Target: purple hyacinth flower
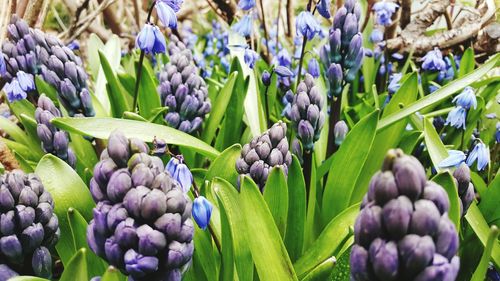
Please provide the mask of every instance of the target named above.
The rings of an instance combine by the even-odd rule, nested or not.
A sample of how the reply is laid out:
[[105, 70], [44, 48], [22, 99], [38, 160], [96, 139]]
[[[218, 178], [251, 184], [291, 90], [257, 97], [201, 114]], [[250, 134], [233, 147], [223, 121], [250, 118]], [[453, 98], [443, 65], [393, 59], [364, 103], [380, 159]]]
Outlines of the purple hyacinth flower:
[[374, 4], [373, 8], [373, 12], [374, 10], [376, 14], [376, 20], [377, 24], [385, 26], [388, 26], [392, 24], [392, 22], [391, 18], [394, 13], [399, 6], [398, 4], [392, 2], [386, 1], [382, 1]]
[[241, 9], [246, 11], [252, 9], [256, 4], [255, 0], [240, 0], [238, 4], [238, 7]]
[[308, 66], [308, 73], [315, 78], [318, 78], [320, 75], [320, 67], [318, 61], [314, 58], [310, 60], [309, 59]]
[[388, 88], [389, 94], [393, 94], [397, 92], [399, 89], [401, 85], [400, 82], [403, 75], [401, 74], [403, 73], [393, 73], [389, 78], [389, 83]]
[[136, 47], [147, 53], [155, 54], [160, 53], [165, 53], [166, 49], [166, 44], [165, 39], [158, 27], [148, 23], [143, 28], [138, 35], [136, 39]]
[[130, 249], [124, 254], [125, 267], [128, 273], [134, 277], [143, 277], [148, 274], [154, 272], [158, 269], [158, 264], [159, 262], [157, 257], [151, 256], [144, 256], [138, 253], [134, 249]]
[[475, 146], [468, 156], [466, 162], [468, 166], [472, 166], [475, 161], [477, 160], [477, 170], [480, 171], [484, 169], [489, 164], [490, 160], [490, 154], [489, 149], [485, 144], [480, 141], [475, 145]]
[[249, 48], [247, 48], [246, 50], [245, 48], [244, 58], [245, 62], [249, 67], [249, 68], [253, 69], [253, 66], [254, 68], [256, 62], [259, 58], [260, 57], [258, 53], [253, 50]]
[[466, 158], [465, 154], [461, 151], [457, 150], [448, 150], [448, 157], [441, 161], [437, 166], [441, 168], [456, 167], [462, 163]]
[[297, 16], [296, 21], [296, 25], [297, 35], [301, 34], [302, 36], [306, 36], [309, 40], [313, 39], [315, 35], [319, 33], [321, 29], [321, 27], [317, 20], [314, 17], [311, 12], [307, 11], [303, 11]]
[[253, 20], [251, 16], [249, 15], [245, 15], [242, 19], [232, 26], [232, 30], [236, 32], [245, 37], [251, 36], [253, 24]]
[[158, 1], [156, 4], [156, 9], [158, 17], [163, 25], [163, 26], [173, 28], [173, 29], [177, 28], [177, 18], [174, 9], [164, 1]]
[[446, 120], [445, 125], [449, 125], [458, 129], [463, 128], [465, 131], [466, 125], [466, 109], [462, 107], [459, 106], [450, 111]]
[[432, 71], [442, 71], [446, 69], [446, 64], [443, 58], [441, 51], [436, 47], [435, 46], [434, 50], [429, 51], [423, 58], [422, 68], [423, 70]]
[[317, 5], [317, 9], [320, 15], [327, 19], [330, 19], [331, 15], [330, 10], [330, 0], [320, 0], [319, 4]]
[[201, 229], [206, 229], [210, 222], [211, 214], [212, 214], [213, 206], [204, 196], [200, 196], [196, 198], [195, 199], [193, 203], [192, 214], [192, 215], [194, 219], [198, 225]]
[[477, 107], [477, 101], [475, 93], [473, 88], [469, 86], [467, 86], [462, 92], [453, 99], [453, 102], [458, 106], [460, 106], [466, 109], [470, 109], [472, 106], [475, 110]]
[[5, 76], [7, 72], [6, 67], [5, 58], [4, 60], [4, 55], [0, 49], [0, 77]]

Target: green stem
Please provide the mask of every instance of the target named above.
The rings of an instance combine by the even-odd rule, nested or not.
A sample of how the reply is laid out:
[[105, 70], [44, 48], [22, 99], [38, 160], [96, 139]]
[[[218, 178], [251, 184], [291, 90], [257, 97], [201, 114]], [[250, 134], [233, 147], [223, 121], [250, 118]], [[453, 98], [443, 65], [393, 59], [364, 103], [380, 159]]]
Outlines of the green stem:
[[303, 166], [303, 170], [304, 178], [306, 186], [306, 202], [309, 202], [310, 190], [311, 186], [311, 182], [312, 162], [312, 152], [304, 151], [303, 160], [304, 158]]

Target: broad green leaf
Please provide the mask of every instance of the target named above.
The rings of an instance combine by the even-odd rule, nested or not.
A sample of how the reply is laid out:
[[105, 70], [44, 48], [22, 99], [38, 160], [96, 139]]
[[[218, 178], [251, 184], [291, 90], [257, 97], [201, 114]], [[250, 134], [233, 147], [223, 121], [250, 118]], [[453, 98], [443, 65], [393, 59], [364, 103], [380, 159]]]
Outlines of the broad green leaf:
[[351, 247], [349, 247], [344, 253], [340, 255], [337, 261], [337, 263], [332, 272], [330, 281], [350, 281], [350, 257]]
[[83, 216], [75, 209], [69, 208], [67, 212], [67, 217], [70, 227], [72, 237], [74, 245], [74, 254], [80, 249], [85, 248], [87, 251], [86, 256], [88, 268], [88, 277], [98, 276], [102, 274], [106, 269], [107, 265], [96, 255], [90, 249], [87, 243], [87, 222]]
[[458, 72], [458, 78], [462, 77], [471, 72], [474, 70], [475, 64], [474, 51], [472, 47], [469, 47], [463, 54], [460, 60], [460, 66]]
[[74, 133], [70, 133], [71, 140], [70, 145], [76, 156], [77, 161], [77, 166], [80, 165], [85, 169], [89, 169], [93, 171], [94, 165], [98, 162], [98, 158], [94, 149], [91, 143], [82, 136]]
[[[217, 275], [217, 271], [216, 258], [214, 255], [214, 248], [212, 245], [212, 239], [210, 233], [207, 231], [201, 230], [199, 227], [195, 226], [194, 241], [194, 245], [195, 249], [193, 256], [193, 265], [198, 268], [198, 266], [202, 268], [203, 273], [202, 274], [206, 275], [206, 278], [212, 278], [212, 280], [216, 280]], [[201, 279], [202, 277], [199, 272], [197, 278]]]
[[[253, 264], [252, 257], [246, 236], [253, 233], [247, 231], [247, 228], [242, 208], [242, 205], [240, 197], [236, 189], [228, 182], [219, 178], [214, 178], [213, 183], [213, 189], [218, 199], [221, 209], [223, 208], [228, 220], [227, 222], [230, 228], [232, 238], [231, 242], [234, 255], [234, 260], [239, 280], [242, 281], [249, 281], [253, 280]], [[222, 248], [224, 248], [227, 241], [222, 240]]]
[[125, 111], [129, 110], [129, 106], [125, 97], [125, 91], [119, 82], [113, 69], [107, 59], [105, 54], [99, 51], [99, 57], [101, 61], [102, 70], [106, 78], [107, 84], [106, 90], [108, 94], [108, 98], [110, 105], [111, 112], [114, 117], [121, 117]]
[[226, 180], [235, 186], [237, 180], [238, 174], [235, 167], [237, 159], [239, 158], [241, 150], [241, 144], [235, 144], [220, 153], [220, 154], [213, 162], [207, 172], [204, 180], [211, 181], [214, 177], [218, 177]]
[[125, 277], [121, 274], [119, 270], [112, 266], [109, 266], [104, 274], [101, 279], [101, 281], [121, 281], [125, 280]]
[[[148, 119], [154, 116], [153, 109], [161, 107], [160, 98], [157, 89], [155, 81], [154, 74], [147, 69], [149, 68], [143, 67], [142, 70], [142, 74], [139, 86], [138, 97], [138, 106], [140, 115]], [[139, 68], [138, 63], [135, 68]]]
[[219, 155], [218, 151], [202, 141], [188, 134], [166, 126], [138, 121], [112, 118], [56, 118], [51, 121], [56, 126], [67, 131], [102, 139], [107, 139], [113, 130], [119, 130], [125, 134], [128, 138], [137, 138], [147, 142], [152, 142], [155, 137], [165, 140], [167, 144], [172, 144], [190, 148], [210, 158], [213, 158]]
[[86, 255], [88, 254], [86, 249], [82, 248], [82, 249], [78, 250], [74, 256], [70, 259], [67, 265], [66, 265], [59, 281], [85, 281], [89, 280], [92, 276], [88, 276], [87, 268]]
[[23, 130], [17, 126], [14, 122], [3, 116], [0, 116], [0, 128], [6, 133], [14, 140], [29, 147], [30, 145], [29, 139]]
[[[497, 173], [497, 175], [493, 181], [490, 184], [488, 188], [484, 189], [484, 191], [480, 193], [481, 197], [481, 200], [478, 206], [480, 210], [488, 224], [495, 224], [500, 225], [500, 209], [498, 206], [498, 200], [500, 197], [500, 173]], [[479, 190], [477, 185], [474, 179], [478, 174], [471, 172], [471, 177], [475, 188]]]
[[29, 160], [37, 161], [38, 159], [35, 157], [33, 157], [32, 150], [24, 144], [16, 142], [16, 141], [0, 137], [0, 141], [6, 144], [10, 150], [15, 151], [24, 157], [30, 157]]
[[208, 119], [206, 126], [203, 131], [202, 135], [202, 139], [207, 143], [211, 143], [219, 126], [220, 125], [232, 96], [234, 87], [238, 76], [238, 72], [233, 72], [229, 77], [223, 88], [220, 91], [212, 105], [212, 110]]
[[40, 161], [36, 168], [35, 172], [40, 178], [46, 190], [51, 193], [55, 203], [55, 212], [59, 220], [59, 224], [61, 231], [61, 235], [56, 248], [61, 259], [64, 265], [68, 267], [68, 263], [74, 252], [74, 246], [70, 224], [67, 218], [67, 211], [71, 208], [78, 210], [87, 221], [92, 217], [92, 209], [95, 205], [93, 201], [88, 188], [78, 175], [67, 163], [53, 155], [47, 153]]
[[280, 232], [282, 238], [284, 238], [287, 223], [288, 209], [289, 199], [287, 181], [282, 167], [275, 167], [270, 170], [268, 178], [265, 185], [263, 195], [265, 200], [274, 219], [275, 224]]
[[487, 242], [483, 253], [479, 264], [471, 279], [471, 281], [483, 281], [488, 269], [489, 265], [490, 258], [492, 253], [493, 247], [496, 242], [498, 246], [498, 242], [497, 238], [499, 234], [499, 230], [496, 226], [492, 226], [489, 233]]
[[438, 167], [439, 163], [448, 157], [448, 152], [431, 122], [431, 121], [424, 117], [424, 137], [427, 150], [432, 161], [434, 167], [438, 172], [444, 170]]
[[326, 260], [311, 271], [306, 277], [300, 280], [304, 281], [320, 281], [327, 280], [335, 266], [337, 261], [335, 257], [331, 257]]
[[405, 154], [412, 154], [412, 153], [417, 145], [420, 142], [423, 137], [423, 135], [421, 131], [413, 131], [405, 134], [401, 140], [398, 146], [401, 150], [402, 149]]
[[246, 221], [247, 229], [252, 230], [247, 237], [248, 242], [259, 278], [263, 281], [284, 280], [298, 280], [287, 252], [271, 214], [263, 198], [257, 185], [249, 178], [245, 176], [242, 180], [240, 198], [242, 205], [243, 214]]
[[125, 113], [124, 111], [122, 118], [125, 119], [134, 120], [138, 121], [149, 122], [149, 121], [140, 115], [136, 113], [127, 111]]
[[[350, 205], [351, 199], [356, 186], [356, 180], [360, 175], [362, 168], [365, 163], [371, 148], [375, 136], [379, 111], [376, 110], [357, 123], [348, 134], [337, 152], [330, 169], [323, 196], [322, 202], [322, 206], [330, 206], [323, 209], [322, 217], [323, 225], [325, 225], [333, 218], [339, 214]], [[361, 176], [369, 177], [369, 175], [363, 175]]]
[[331, 256], [335, 255], [342, 245], [342, 243], [351, 233], [350, 228], [353, 227], [355, 220], [359, 212], [359, 204], [356, 204], [346, 209], [341, 213], [329, 222], [313, 245], [310, 246], [297, 262], [295, 262], [294, 267], [299, 278], [306, 276], [309, 272]]
[[497, 54], [480, 67], [465, 76], [443, 86], [431, 95], [428, 95], [411, 104], [403, 109], [388, 116], [380, 120], [377, 129], [380, 130], [408, 116], [429, 106], [440, 102], [467, 86], [480, 79], [494, 67], [500, 58], [500, 54]]
[[[369, 181], [371, 177], [382, 165], [383, 160], [388, 150], [392, 148], [396, 148], [401, 140], [407, 124], [406, 118], [382, 130], [378, 131], [373, 142], [372, 147], [360, 174], [364, 176], [358, 176], [354, 191], [350, 199], [351, 204], [361, 201], [368, 188]], [[394, 95], [383, 111], [382, 118], [400, 110], [400, 104], [406, 105], [415, 101], [417, 97], [417, 87], [418, 83], [417, 74], [413, 73], [405, 80], [398, 91]]]
[[[480, 211], [475, 202], [473, 202], [466, 213], [465, 218], [476, 234], [485, 248], [488, 240], [489, 232], [489, 227]], [[491, 258], [494, 263], [497, 267], [500, 267], [500, 243], [497, 239], [494, 244], [492, 249]]]
[[23, 100], [19, 100], [12, 103], [8, 103], [11, 111], [19, 120], [21, 114], [25, 114], [28, 116], [34, 116], [35, 111], [35, 107], [31, 102], [26, 99], [21, 99]]
[[34, 166], [37, 164], [33, 164], [28, 161], [21, 155], [16, 151], [14, 149], [14, 154], [19, 163], [21, 169], [25, 171], [25, 172], [32, 173], [34, 170]]
[[452, 176], [449, 172], [442, 172], [432, 178], [432, 182], [433, 181], [443, 187], [447, 193], [450, 203], [450, 208], [448, 212], [449, 219], [456, 225], [456, 229], [460, 229], [460, 220], [461, 216], [460, 211], [460, 199], [458, 195], [458, 190], [455, 184], [454, 178]]
[[284, 241], [292, 262], [296, 261], [302, 253], [304, 238], [304, 231], [306, 216], [306, 191], [305, 182], [300, 163], [296, 156], [292, 155], [292, 164], [289, 166], [287, 184], [288, 182], [288, 215], [287, 224]]
[[235, 278], [234, 250], [233, 248], [234, 244], [233, 239], [233, 232], [231, 231], [231, 227], [229, 219], [223, 204], [219, 197], [219, 206], [221, 226], [221, 241], [223, 241], [221, 248], [221, 271], [219, 280], [223, 281], [226, 280], [234, 280]]
[[41, 77], [41, 75], [37, 75], [36, 74], [35, 79], [36, 88], [39, 94], [44, 94], [52, 100], [56, 106], [59, 106], [58, 94], [56, 89], [51, 85], [46, 82]]
[[8, 281], [49, 281], [49, 279], [47, 279], [31, 276], [18, 276], [8, 279]]
[[41, 143], [39, 140], [37, 132], [37, 123], [35, 119], [23, 113], [21, 114], [20, 115], [20, 121], [25, 131], [28, 136], [27, 142], [30, 144], [30, 148], [32, 151], [33, 156], [38, 160], [45, 154], [42, 149], [41, 147]]

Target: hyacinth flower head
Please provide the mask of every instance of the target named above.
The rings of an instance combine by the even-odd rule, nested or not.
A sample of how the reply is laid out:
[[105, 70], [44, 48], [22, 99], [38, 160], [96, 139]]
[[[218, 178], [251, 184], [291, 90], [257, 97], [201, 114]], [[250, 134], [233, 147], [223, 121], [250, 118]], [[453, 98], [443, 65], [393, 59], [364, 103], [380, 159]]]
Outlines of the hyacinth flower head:
[[474, 108], [475, 110], [477, 107], [477, 101], [474, 89], [472, 87], [468, 86], [462, 91], [462, 92], [453, 99], [453, 102], [458, 106], [462, 107], [466, 109]]
[[474, 185], [471, 181], [470, 169], [468, 165], [464, 162], [462, 162], [453, 173], [453, 176], [457, 187], [457, 191], [460, 199], [459, 203], [460, 205], [461, 215], [464, 216], [467, 212], [468, 209], [473, 201], [474, 201], [475, 197]]
[[242, 149], [240, 157], [236, 163], [236, 170], [241, 175], [248, 175], [256, 182], [262, 192], [271, 168], [276, 166], [280, 166], [284, 168], [285, 174], [287, 174], [289, 165], [291, 165], [292, 158], [289, 149], [288, 141], [286, 135], [287, 128], [285, 123], [281, 121], [277, 122], [268, 130], [261, 135], [253, 138], [250, 143], [245, 144]]
[[343, 141], [344, 141], [349, 129], [345, 121], [341, 120], [337, 122], [334, 127], [334, 131], [335, 141], [336, 145], [340, 146]]
[[96, 164], [90, 186], [91, 194], [97, 204], [93, 211], [93, 218], [87, 229], [87, 241], [91, 250], [133, 280], [181, 280], [183, 270], [190, 261], [194, 250], [193, 236], [194, 226], [191, 217], [192, 203], [178, 183], [168, 172], [164, 172], [163, 163], [159, 157], [149, 155], [149, 147], [143, 142], [136, 139], [128, 139], [118, 131], [114, 131], [109, 137], [107, 147], [100, 156], [101, 161]]
[[442, 71], [446, 69], [446, 64], [444, 60], [441, 51], [436, 46], [434, 49], [430, 51], [422, 58], [423, 62], [422, 65], [422, 69], [428, 71]]
[[297, 16], [296, 21], [296, 29], [297, 35], [301, 35], [305, 37], [309, 40], [313, 39], [315, 35], [316, 35], [321, 31], [321, 27], [319, 23], [314, 17], [311, 12], [307, 11], [303, 11]]
[[453, 280], [457, 277], [460, 263], [457, 255], [459, 239], [455, 226], [448, 217], [450, 203], [446, 192], [440, 185], [427, 180], [424, 168], [416, 158], [406, 155], [399, 149], [389, 151], [384, 161], [383, 169], [375, 174], [370, 181], [368, 192], [363, 199], [360, 212], [354, 226], [354, 233], [355, 243], [351, 251], [350, 262], [351, 280], [370, 280], [374, 281], [399, 280]]
[[4, 55], [1, 49], [0, 50], [0, 78], [6, 75], [7, 73], [6, 65], [4, 57]]
[[26, 22], [14, 15], [8, 27], [8, 38], [2, 45], [7, 73], [1, 77], [10, 83], [14, 79], [18, 80], [19, 86], [13, 87], [19, 94], [19, 89], [26, 88], [26, 85], [31, 85], [32, 81], [27, 84], [23, 82], [33, 79], [20, 79], [18, 76], [19, 71], [26, 73], [26, 77], [31, 76], [40, 75], [43, 80], [52, 86], [57, 90], [59, 100], [70, 116], [82, 116], [93, 117], [95, 113], [87, 86], [87, 79], [88, 77], [82, 64], [82, 60], [69, 48], [65, 45], [57, 38], [51, 35], [46, 34], [40, 30], [30, 28]]
[[0, 251], [2, 258], [0, 269], [0, 280], [6, 280], [19, 274], [33, 273], [32, 275], [45, 278], [50, 278], [52, 274], [52, 258], [49, 249], [53, 248], [59, 240], [60, 234], [58, 219], [54, 212], [54, 202], [50, 194], [45, 189], [40, 179], [34, 174], [26, 174], [20, 170], [13, 170], [0, 176], [0, 207], [2, 211], [0, 229]]
[[392, 19], [391, 19], [393, 15], [396, 11], [399, 6], [399, 5], [393, 2], [383, 0], [379, 2], [378, 2], [373, 5], [373, 11], [375, 12], [376, 16], [376, 23], [383, 26], [388, 26], [392, 24]]

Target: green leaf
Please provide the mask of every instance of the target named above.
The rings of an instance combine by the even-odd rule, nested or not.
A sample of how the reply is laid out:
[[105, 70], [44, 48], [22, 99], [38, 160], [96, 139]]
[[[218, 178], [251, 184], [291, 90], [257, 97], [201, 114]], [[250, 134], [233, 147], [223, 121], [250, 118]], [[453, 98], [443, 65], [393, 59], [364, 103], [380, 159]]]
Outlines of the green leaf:
[[234, 91], [234, 87], [238, 76], [238, 72], [233, 72], [229, 77], [223, 88], [220, 91], [216, 99], [212, 105], [212, 110], [209, 117], [205, 128], [202, 133], [202, 139], [207, 143], [211, 143], [220, 124], [228, 108], [228, 105], [231, 99], [232, 95]]
[[296, 156], [292, 155], [292, 164], [289, 166], [287, 184], [288, 182], [288, 218], [284, 241], [292, 262], [296, 261], [302, 253], [304, 238], [304, 231], [306, 216], [306, 191], [305, 182], [300, 163]]
[[332, 272], [330, 281], [350, 281], [350, 257], [351, 247], [349, 247], [338, 259], [337, 263]]
[[67, 265], [66, 265], [59, 281], [86, 281], [90, 279], [87, 272], [87, 268], [86, 255], [88, 254], [86, 249], [82, 248], [83, 249], [78, 250], [74, 256], [70, 259]]
[[472, 47], [469, 47], [463, 54], [461, 59], [460, 60], [460, 67], [458, 72], [458, 78], [462, 77], [471, 72], [474, 70], [475, 64], [474, 51]]
[[301, 279], [308, 274], [313, 269], [327, 259], [335, 254], [342, 245], [342, 242], [351, 235], [350, 229], [354, 224], [356, 218], [359, 212], [359, 204], [356, 204], [346, 209], [332, 220], [328, 224], [317, 239], [294, 265], [297, 274]]
[[9, 104], [10, 109], [13, 114], [19, 119], [21, 114], [25, 114], [28, 116], [34, 116], [35, 111], [35, 107], [31, 102], [26, 99], [22, 99], [24, 100], [19, 100]]
[[241, 148], [241, 144], [235, 144], [223, 151], [213, 162], [210, 166], [205, 177], [205, 180], [210, 181], [215, 177], [218, 177], [226, 180], [235, 186], [237, 180], [238, 174], [235, 167], [237, 159], [240, 157]]
[[438, 172], [446, 169], [439, 168], [439, 163], [448, 157], [448, 152], [435, 129], [430, 120], [424, 117], [424, 137], [426, 146], [434, 167]]
[[274, 219], [274, 221], [282, 237], [284, 237], [287, 225], [288, 205], [289, 201], [287, 181], [282, 167], [273, 167], [270, 171], [267, 181], [265, 185], [263, 195], [266, 202], [269, 208]]
[[[155, 116], [154, 115], [153, 109], [161, 107], [160, 97], [158, 93], [155, 81], [154, 74], [150, 72], [148, 68], [144, 67], [142, 69], [142, 75], [140, 81], [139, 89], [138, 94], [138, 104], [140, 115], [148, 119]], [[140, 67], [137, 63], [136, 68]]]
[[21, 155], [16, 151], [15, 150], [13, 151], [15, 156], [18, 161], [21, 168], [23, 170], [26, 172], [31, 173], [34, 171], [34, 165], [37, 165], [35, 164], [33, 165], [29, 162]]
[[8, 279], [8, 281], [49, 281], [49, 279], [47, 279], [31, 276], [18, 276]]
[[479, 264], [471, 279], [471, 281], [483, 281], [486, 275], [488, 269], [489, 263], [490, 258], [492, 253], [493, 247], [496, 242], [498, 246], [498, 242], [497, 238], [499, 234], [499, 230], [496, 226], [492, 226], [489, 233], [487, 242], [483, 253]]
[[88, 271], [88, 277], [98, 276], [102, 274], [102, 272], [106, 270], [107, 265], [96, 255], [92, 252], [87, 243], [87, 222], [83, 216], [76, 210], [70, 207], [67, 212], [67, 218], [69, 223], [73, 241], [74, 245], [74, 254], [79, 249], [85, 248], [87, 251], [86, 256], [89, 273]]
[[[220, 208], [223, 208], [228, 220], [227, 220], [232, 236], [231, 242], [234, 253], [234, 261], [239, 279], [241, 281], [249, 281], [253, 280], [253, 264], [252, 257], [246, 236], [249, 234], [252, 235], [255, 233], [248, 233], [240, 197], [236, 189], [228, 182], [219, 178], [214, 178], [212, 187], [218, 199]], [[224, 249], [227, 241], [222, 240], [222, 248]]]
[[[384, 157], [389, 149], [397, 147], [406, 129], [407, 122], [406, 118], [383, 129], [377, 132], [370, 151], [365, 163], [361, 171], [360, 175], [372, 175], [379, 170], [382, 165]], [[400, 104], [406, 105], [415, 101], [417, 97], [417, 91], [418, 81], [417, 74], [413, 73], [405, 80], [399, 90], [394, 95], [383, 111], [382, 118], [399, 110], [400, 110]], [[359, 176], [350, 199], [351, 204], [361, 201], [364, 194], [366, 193], [371, 176]]]
[[17, 126], [14, 122], [3, 116], [0, 116], [0, 128], [1, 128], [3, 132], [7, 133], [10, 137], [16, 141], [29, 147], [30, 145], [29, 139], [23, 130]]
[[[469, 224], [478, 237], [484, 247], [486, 247], [490, 230], [488, 225], [481, 213], [475, 202], [473, 202], [469, 208], [465, 216], [466, 219]], [[500, 243], [498, 240], [494, 243], [491, 255], [492, 260], [497, 267], [500, 267]]]
[[165, 140], [169, 144], [178, 145], [182, 147], [187, 147], [208, 157], [214, 158], [220, 154], [217, 150], [200, 140], [188, 134], [166, 126], [138, 121], [112, 118], [56, 118], [51, 121], [54, 125], [66, 131], [102, 139], [107, 139], [113, 130], [119, 130], [125, 134], [128, 138], [137, 138], [147, 142], [152, 142], [155, 137]]
[[327, 280], [335, 266], [337, 261], [335, 257], [330, 257], [311, 271], [306, 277], [300, 280], [305, 281], [320, 281]]
[[455, 181], [452, 175], [448, 172], [439, 173], [439, 174], [432, 178], [432, 182], [433, 181], [443, 187], [447, 193], [450, 203], [450, 208], [448, 212], [449, 219], [456, 225], [456, 229], [460, 229], [460, 220], [461, 216], [460, 211], [460, 199], [458, 195], [458, 190], [455, 184]]
[[278, 229], [274, 223], [271, 213], [261, 194], [259, 189], [251, 179], [245, 176], [242, 180], [240, 198], [242, 205], [243, 214], [246, 221], [247, 229], [252, 230], [247, 237], [248, 242], [252, 255], [260, 280], [264, 281], [283, 280], [298, 280], [295, 272], [282, 240]]
[[500, 57], [500, 54], [497, 54], [480, 67], [465, 76], [443, 86], [431, 95], [428, 95], [413, 103], [403, 109], [380, 120], [377, 129], [380, 130], [408, 116], [429, 106], [440, 102], [474, 82], [480, 79], [495, 66]]
[[78, 210], [87, 221], [92, 217], [92, 209], [95, 205], [93, 201], [88, 188], [78, 175], [67, 163], [53, 155], [47, 153], [40, 161], [36, 168], [35, 172], [40, 178], [45, 188], [53, 197], [55, 204], [55, 212], [59, 220], [59, 224], [61, 231], [61, 235], [56, 248], [64, 265], [67, 266], [70, 259], [75, 251], [70, 224], [67, 218], [67, 211], [71, 208]]
[[119, 270], [112, 266], [109, 266], [104, 274], [101, 279], [101, 281], [121, 281], [126, 280], [124, 276], [121, 274]]
[[352, 195], [356, 185], [356, 180], [359, 176], [369, 154], [375, 136], [378, 119], [378, 109], [358, 122], [348, 134], [337, 152], [330, 169], [325, 188], [322, 201], [322, 206], [330, 206], [323, 209], [322, 217], [323, 225], [325, 225], [333, 218], [340, 213], [350, 205]]
[[126, 111], [130, 108], [125, 97], [125, 91], [119, 82], [113, 70], [104, 53], [99, 50], [99, 57], [101, 61], [101, 65], [105, 76], [107, 81], [107, 90], [109, 102], [110, 102], [111, 112], [114, 117], [121, 117], [125, 111]]
[[215, 281], [217, 276], [216, 267], [218, 267], [215, 262], [218, 262], [214, 254], [214, 249], [212, 245], [212, 239], [210, 233], [207, 231], [202, 230], [198, 227], [195, 227], [194, 240], [194, 244], [195, 250], [193, 256], [193, 267], [197, 267], [197, 270], [200, 266], [203, 272], [202, 274], [198, 273], [197, 280], [202, 278], [203, 273], [207, 277], [213, 278]]
[[36, 88], [39, 94], [44, 94], [52, 100], [56, 106], [59, 106], [58, 94], [56, 89], [51, 85], [46, 82], [41, 77], [41, 75], [37, 75], [36, 74], [35, 79]]
[[222, 258], [221, 267], [221, 272], [219, 280], [234, 280], [234, 273], [235, 266], [234, 261], [234, 249], [233, 234], [228, 216], [225, 209], [224, 205], [218, 197], [219, 202], [219, 206], [221, 226], [221, 240], [223, 243], [221, 246], [221, 260]]

